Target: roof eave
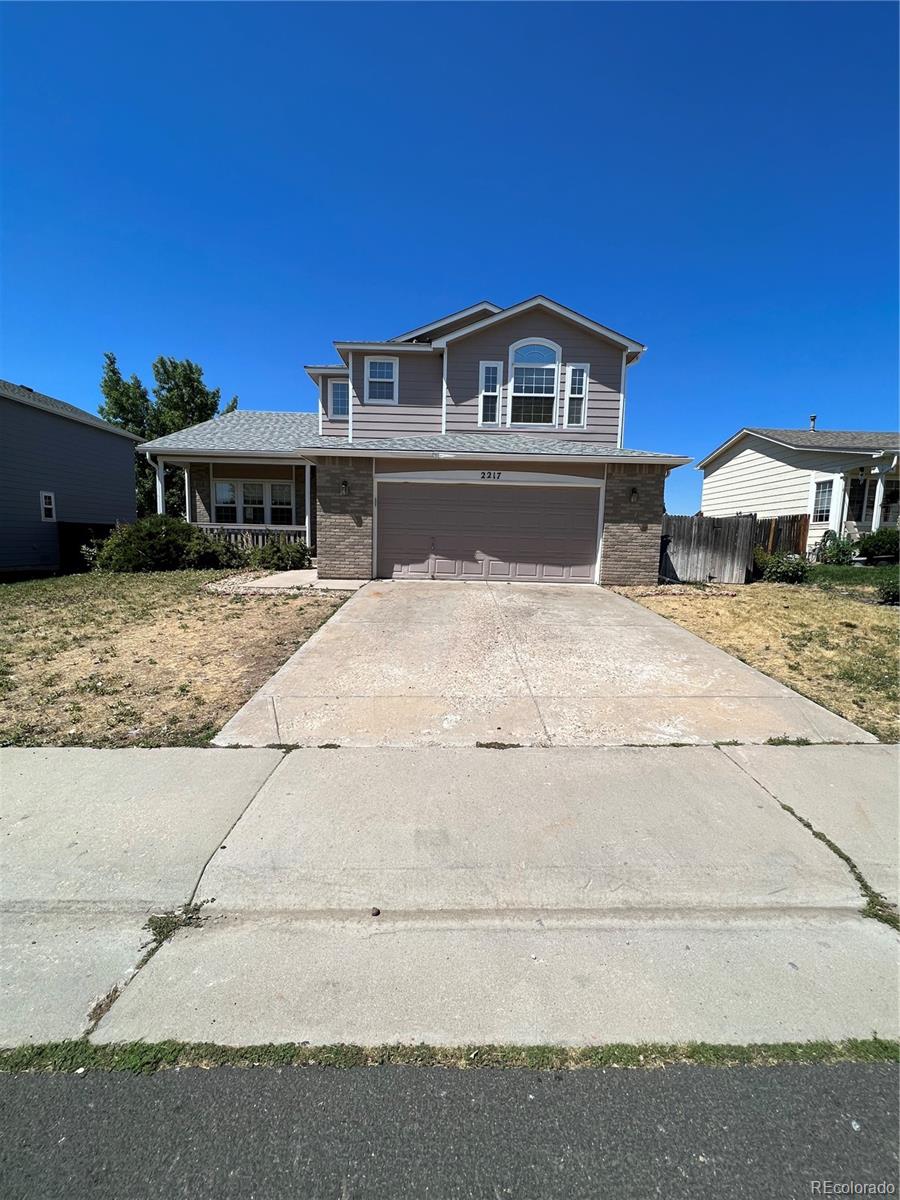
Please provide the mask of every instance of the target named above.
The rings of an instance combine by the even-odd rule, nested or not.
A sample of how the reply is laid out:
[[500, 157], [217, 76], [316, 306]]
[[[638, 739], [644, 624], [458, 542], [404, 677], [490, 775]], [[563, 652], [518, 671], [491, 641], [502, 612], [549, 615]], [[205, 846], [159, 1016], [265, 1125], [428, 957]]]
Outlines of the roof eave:
[[435, 349], [444, 349], [449, 343], [536, 307], [544, 307], [571, 321], [582, 326], [622, 347], [626, 352], [629, 361], [634, 362], [647, 350], [647, 346], [601, 324], [543, 295], [537, 295], [510, 307], [503, 309], [489, 317], [461, 328], [434, 340], [431, 344]]

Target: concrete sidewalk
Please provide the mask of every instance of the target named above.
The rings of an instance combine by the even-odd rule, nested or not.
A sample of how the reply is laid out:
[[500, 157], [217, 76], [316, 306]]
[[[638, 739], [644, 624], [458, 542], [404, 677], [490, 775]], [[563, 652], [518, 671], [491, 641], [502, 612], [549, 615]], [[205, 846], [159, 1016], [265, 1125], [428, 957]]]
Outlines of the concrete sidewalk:
[[[897, 747], [847, 747], [730, 747], [480, 750], [123, 751], [9, 750], [0, 752], [4, 807], [2, 827], [3, 1045], [90, 1034], [97, 1041], [170, 1038], [244, 1044], [271, 1041], [437, 1042], [773, 1041], [897, 1034], [896, 936], [886, 925], [860, 916], [864, 897], [846, 862], [781, 805], [793, 808], [878, 879], [885, 894], [895, 880]], [[205, 899], [205, 923], [181, 930], [141, 967], [147, 914], [191, 901]], [[120, 992], [97, 1024], [88, 1013], [118, 985]]]

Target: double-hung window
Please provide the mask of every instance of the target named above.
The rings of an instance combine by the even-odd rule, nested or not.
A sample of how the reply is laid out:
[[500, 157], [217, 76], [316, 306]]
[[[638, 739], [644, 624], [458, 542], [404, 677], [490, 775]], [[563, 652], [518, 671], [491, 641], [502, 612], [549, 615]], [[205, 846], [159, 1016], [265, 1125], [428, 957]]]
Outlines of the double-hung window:
[[556, 344], [536, 339], [514, 344], [511, 348], [511, 393], [507, 419], [507, 424], [555, 425], [560, 351]]
[[55, 496], [53, 492], [43, 491], [40, 494], [40, 501], [41, 519], [45, 522], [55, 522], [56, 518], [55, 501]]
[[567, 365], [566, 380], [566, 404], [564, 425], [568, 427], [584, 427], [586, 421], [587, 391], [589, 372], [589, 365], [572, 363]]
[[364, 403], [394, 404], [398, 403], [398, 391], [399, 359], [394, 357], [366, 357], [364, 361], [365, 373], [365, 386]]
[[292, 526], [294, 522], [294, 508], [293, 485], [287, 481], [266, 481], [246, 480], [240, 481], [216, 480], [214, 486], [214, 506], [213, 519], [216, 524], [264, 525]]
[[328, 384], [328, 414], [331, 419], [347, 419], [349, 415], [349, 380], [339, 379], [329, 379]]
[[500, 396], [502, 380], [502, 362], [482, 361], [479, 367], [479, 413], [478, 424], [484, 426], [498, 425], [500, 420]]
[[833, 486], [833, 480], [818, 481], [815, 486], [815, 492], [812, 518], [813, 522], [821, 523], [829, 521], [832, 498]]

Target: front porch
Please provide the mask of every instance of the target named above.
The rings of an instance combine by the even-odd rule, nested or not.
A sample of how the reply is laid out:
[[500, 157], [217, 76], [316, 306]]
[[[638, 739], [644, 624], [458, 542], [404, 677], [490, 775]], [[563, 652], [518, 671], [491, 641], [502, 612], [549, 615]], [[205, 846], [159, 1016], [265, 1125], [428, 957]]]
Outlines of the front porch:
[[314, 465], [303, 459], [253, 458], [201, 458], [192, 456], [190, 461], [159, 457], [155, 463], [157, 479], [157, 512], [166, 511], [164, 476], [166, 466], [179, 466], [183, 469], [186, 519], [215, 537], [249, 548], [262, 545], [275, 536], [291, 542], [305, 542], [313, 552], [316, 544], [316, 486]]
[[862, 536], [885, 526], [897, 525], [900, 514], [900, 477], [896, 458], [872, 460], [872, 456], [864, 456], [835, 472], [812, 472], [810, 487], [810, 521], [808, 546], [812, 550], [828, 530], [856, 541]]

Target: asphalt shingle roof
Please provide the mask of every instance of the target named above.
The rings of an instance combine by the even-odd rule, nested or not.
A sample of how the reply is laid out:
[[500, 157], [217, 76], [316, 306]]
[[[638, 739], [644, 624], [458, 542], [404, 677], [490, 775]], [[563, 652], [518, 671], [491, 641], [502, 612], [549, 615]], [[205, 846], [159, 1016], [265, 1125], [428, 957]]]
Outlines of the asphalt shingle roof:
[[424, 454], [441, 453], [482, 453], [495, 458], [506, 454], [617, 458], [658, 458], [669, 461], [675, 456], [638, 450], [620, 449], [595, 443], [581, 442], [542, 435], [531, 437], [517, 433], [477, 434], [356, 438], [350, 443], [345, 437], [318, 434], [318, 415], [308, 412], [265, 412], [237, 411], [141, 445], [139, 449], [157, 453], [168, 451], [175, 453], [250, 453], [293, 454], [305, 450], [317, 450], [340, 454], [342, 448], [388, 454], [394, 451], [420, 451]]
[[104, 431], [118, 434], [134, 441], [140, 440], [134, 435], [75, 406], [41, 393], [22, 385], [18, 385], [4, 380], [0, 380], [0, 396], [40, 409], [49, 413], [96, 427]]
[[900, 449], [900, 432], [845, 431], [781, 429], [748, 427], [746, 432], [773, 439], [795, 448], [818, 450], [860, 450], [864, 451], [895, 450]]

